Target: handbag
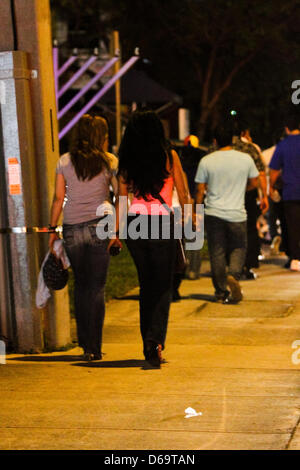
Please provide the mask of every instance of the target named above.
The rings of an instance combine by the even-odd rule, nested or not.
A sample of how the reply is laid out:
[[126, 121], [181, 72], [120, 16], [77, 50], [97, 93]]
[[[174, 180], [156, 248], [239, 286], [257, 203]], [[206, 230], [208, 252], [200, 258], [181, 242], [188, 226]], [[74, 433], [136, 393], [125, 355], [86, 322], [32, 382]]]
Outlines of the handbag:
[[49, 289], [58, 290], [63, 289], [66, 285], [68, 281], [68, 269], [64, 269], [61, 259], [58, 259], [53, 253], [49, 253], [49, 255], [43, 267], [43, 275], [44, 281], [46, 285]]
[[[176, 252], [175, 269], [175, 273], [182, 274], [183, 274], [186, 268], [187, 264], [187, 262], [183, 245], [182, 239], [176, 239]], [[170, 214], [174, 216], [173, 212], [165, 201], [160, 194], [157, 194], [156, 197]]]

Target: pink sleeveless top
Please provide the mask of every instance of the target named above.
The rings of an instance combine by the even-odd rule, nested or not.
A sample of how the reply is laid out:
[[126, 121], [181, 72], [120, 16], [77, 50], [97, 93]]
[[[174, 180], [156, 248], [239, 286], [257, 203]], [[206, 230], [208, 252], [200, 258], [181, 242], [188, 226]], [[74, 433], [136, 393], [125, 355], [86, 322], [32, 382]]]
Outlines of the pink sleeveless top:
[[[169, 215], [169, 212], [163, 207], [161, 203], [158, 199], [152, 198], [148, 201], [147, 201], [141, 197], [139, 199], [136, 195], [132, 201], [131, 205], [129, 209], [129, 214], [158, 215]], [[172, 199], [174, 184], [173, 176], [169, 176], [165, 181], [164, 185], [160, 193], [161, 196], [169, 207], [172, 208]]]

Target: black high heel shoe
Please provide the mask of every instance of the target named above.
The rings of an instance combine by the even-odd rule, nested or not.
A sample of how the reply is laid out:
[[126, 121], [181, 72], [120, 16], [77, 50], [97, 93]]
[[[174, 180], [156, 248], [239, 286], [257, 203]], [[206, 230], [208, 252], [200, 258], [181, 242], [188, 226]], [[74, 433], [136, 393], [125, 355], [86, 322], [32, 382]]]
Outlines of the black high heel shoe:
[[148, 363], [153, 367], [158, 368], [160, 368], [161, 364], [163, 361], [161, 354], [162, 348], [163, 347], [159, 344], [153, 344], [150, 348], [145, 351], [145, 358]]
[[83, 360], [89, 362], [93, 360], [93, 354], [89, 353], [84, 353], [83, 356]]

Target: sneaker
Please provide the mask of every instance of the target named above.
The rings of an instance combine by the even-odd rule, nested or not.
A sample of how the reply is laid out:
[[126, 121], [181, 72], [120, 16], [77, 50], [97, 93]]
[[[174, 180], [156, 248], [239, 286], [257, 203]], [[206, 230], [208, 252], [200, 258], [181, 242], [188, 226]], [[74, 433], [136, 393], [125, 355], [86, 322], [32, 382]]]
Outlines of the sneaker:
[[257, 274], [252, 271], [252, 269], [247, 269], [244, 274], [245, 276], [245, 280], [255, 280], [257, 278]]
[[102, 353], [94, 353], [93, 356], [93, 360], [102, 360]]
[[243, 296], [239, 282], [231, 275], [228, 275], [227, 277], [227, 281], [231, 294], [231, 300], [235, 303], [236, 303], [240, 302], [243, 298]]
[[219, 294], [220, 295], [215, 295], [216, 303], [220, 303], [225, 304], [229, 303], [229, 301], [230, 291], [226, 291], [226, 293], [221, 295]]
[[83, 360], [89, 362], [93, 360], [93, 354], [89, 353], [84, 353], [83, 356]]
[[300, 271], [300, 261], [295, 259], [294, 258], [291, 262], [290, 266], [290, 270], [293, 271]]

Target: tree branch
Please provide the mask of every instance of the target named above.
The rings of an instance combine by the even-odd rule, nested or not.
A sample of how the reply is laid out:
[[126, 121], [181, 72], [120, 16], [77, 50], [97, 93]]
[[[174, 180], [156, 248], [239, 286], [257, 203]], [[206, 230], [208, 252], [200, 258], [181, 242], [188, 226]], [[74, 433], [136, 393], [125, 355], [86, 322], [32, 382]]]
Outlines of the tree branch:
[[257, 49], [243, 59], [238, 63], [237, 63], [227, 77], [222, 86], [218, 88], [215, 94], [208, 104], [208, 109], [211, 111], [217, 103], [224, 92], [231, 84], [233, 79], [242, 67], [243, 67], [252, 60], [258, 51], [258, 49]]
[[207, 70], [204, 82], [202, 89], [202, 93], [201, 106], [205, 108], [208, 104], [209, 94], [209, 88], [211, 83], [211, 79], [213, 74], [214, 67], [216, 59], [217, 49], [217, 45], [214, 45], [211, 51], [211, 53], [209, 59]]

